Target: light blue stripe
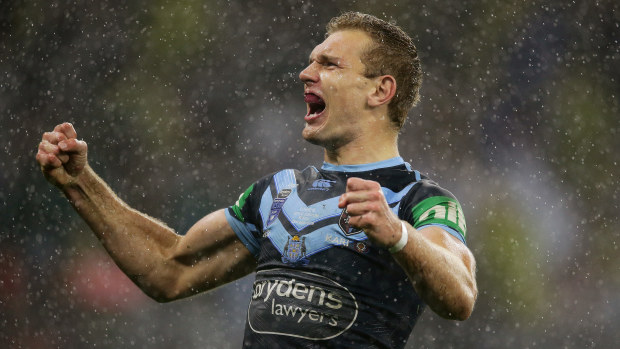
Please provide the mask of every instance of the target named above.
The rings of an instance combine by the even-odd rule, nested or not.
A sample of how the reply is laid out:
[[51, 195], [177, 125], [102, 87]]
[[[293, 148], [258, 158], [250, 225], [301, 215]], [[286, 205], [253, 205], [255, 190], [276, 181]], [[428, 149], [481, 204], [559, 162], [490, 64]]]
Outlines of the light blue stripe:
[[400, 202], [392, 208], [392, 210], [398, 217], [399, 206], [400, 208]]
[[[336, 237], [344, 238], [350, 240], [360, 241], [367, 240], [367, 236], [362, 232], [348, 237], [344, 235], [337, 224], [332, 224], [318, 229], [309, 234], [307, 234], [299, 237], [301, 238], [305, 238], [304, 243], [306, 247], [306, 256], [310, 256], [319, 252], [335, 246], [341, 246], [338, 244], [333, 244], [327, 241], [328, 239], [328, 235], [332, 235]], [[291, 236], [286, 230], [278, 218], [271, 226], [269, 230], [268, 237], [276, 249], [282, 254], [284, 253], [284, 248], [286, 244]]]
[[249, 223], [244, 223], [240, 221], [234, 217], [230, 214], [228, 208], [225, 211], [226, 218], [229, 224], [235, 233], [242, 242], [251, 253], [257, 258], [259, 254], [260, 249], [260, 245], [258, 241], [255, 237], [253, 233], [254, 232], [258, 233], [258, 229], [253, 225]]
[[[308, 206], [301, 200], [296, 190], [293, 190], [284, 204], [282, 211], [291, 224], [298, 232], [317, 222], [341, 215], [342, 209], [338, 208], [338, 204], [339, 196], [324, 200]], [[395, 192], [382, 186], [382, 190], [389, 205], [400, 201], [409, 191], [415, 183], [412, 183], [399, 192]], [[304, 212], [311, 213], [317, 216], [317, 217], [304, 224], [298, 218], [297, 220], [295, 214], [303, 214]], [[264, 212], [270, 212], [272, 199], [269, 202], [269, 211], [265, 207]], [[392, 209], [397, 215], [398, 211], [398, 206]]]
[[388, 188], [382, 187], [382, 190], [388, 204], [392, 204], [400, 201], [409, 191], [416, 183], [414, 182], [408, 185], [402, 190], [398, 192], [394, 192]]
[[287, 242], [290, 237], [290, 235], [284, 228], [278, 218], [272, 224], [269, 229], [267, 236], [272, 243], [273, 246], [278, 250], [280, 254], [283, 254], [284, 248]]
[[271, 194], [271, 189], [267, 188], [262, 195], [259, 210], [259, 212], [261, 216], [263, 224], [263, 228], [266, 229], [266, 225], [271, 209], [271, 207], [273, 203], [273, 198]]
[[295, 176], [293, 170], [288, 169], [278, 172], [274, 177], [274, 182], [276, 186], [276, 191], [279, 193], [283, 189], [293, 189], [296, 185], [296, 181]]
[[[339, 197], [335, 197], [307, 206], [299, 197], [298, 193], [295, 190], [289, 197], [285, 203], [282, 211], [291, 224], [298, 231], [300, 231], [311, 225], [320, 221], [340, 215], [342, 210], [337, 205]], [[305, 224], [297, 221], [295, 215], [304, 212], [312, 213], [318, 217]]]
[[372, 163], [355, 165], [337, 165], [325, 162], [323, 164], [322, 169], [327, 171], [340, 172], [358, 172], [369, 171], [382, 168], [388, 167], [392, 167], [404, 164], [405, 163], [402, 157], [396, 157], [389, 159]]

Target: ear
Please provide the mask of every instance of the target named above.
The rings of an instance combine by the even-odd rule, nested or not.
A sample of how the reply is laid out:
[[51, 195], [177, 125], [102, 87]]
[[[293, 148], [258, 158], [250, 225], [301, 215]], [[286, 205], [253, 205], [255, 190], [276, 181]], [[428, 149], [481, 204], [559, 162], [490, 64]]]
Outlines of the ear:
[[396, 92], [396, 82], [393, 76], [389, 75], [383, 75], [375, 78], [375, 84], [374, 88], [368, 96], [368, 102], [369, 106], [373, 107], [377, 107], [389, 103], [394, 96]]

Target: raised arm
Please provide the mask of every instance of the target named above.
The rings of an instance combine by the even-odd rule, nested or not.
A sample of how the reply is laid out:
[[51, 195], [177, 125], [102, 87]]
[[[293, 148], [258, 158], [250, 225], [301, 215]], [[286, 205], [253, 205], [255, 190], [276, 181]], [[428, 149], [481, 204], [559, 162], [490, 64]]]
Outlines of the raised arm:
[[393, 254], [393, 256], [410, 278], [417, 293], [438, 315], [450, 319], [465, 320], [471, 315], [477, 295], [477, 287], [475, 277], [475, 260], [468, 248], [454, 237], [439, 227], [431, 226], [417, 230], [408, 223], [400, 220], [390, 209], [378, 183], [357, 178], [349, 178], [347, 185], [347, 192], [341, 196], [339, 206], [347, 209], [351, 224], [363, 230], [371, 241], [379, 246], [387, 248], [396, 245], [401, 237], [403, 222], [408, 234], [408, 240], [403, 249]]
[[65, 123], [44, 134], [36, 157], [46, 178], [63, 192], [80, 215], [88, 224], [118, 266], [149, 296], [158, 301], [169, 301], [214, 288], [248, 274], [254, 270], [256, 263], [252, 255], [236, 236], [227, 221], [223, 209], [212, 213], [199, 221], [183, 236], [177, 234], [163, 223], [131, 208], [119, 198], [114, 193], [87, 164], [87, 144], [77, 139], [77, 134], [71, 124]]

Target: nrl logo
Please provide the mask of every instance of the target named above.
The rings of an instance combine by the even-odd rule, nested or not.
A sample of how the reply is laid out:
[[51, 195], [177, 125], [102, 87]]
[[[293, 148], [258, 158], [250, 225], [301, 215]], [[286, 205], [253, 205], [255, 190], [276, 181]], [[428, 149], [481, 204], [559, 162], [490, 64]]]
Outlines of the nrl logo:
[[286, 188], [277, 193], [277, 197], [273, 201], [266, 225], [268, 227], [275, 221], [282, 209], [286, 200], [293, 190]]
[[363, 231], [350, 225], [349, 220], [350, 218], [345, 207], [342, 212], [339, 219], [339, 223], [338, 221], [339, 226], [346, 236], [354, 235], [359, 233]]

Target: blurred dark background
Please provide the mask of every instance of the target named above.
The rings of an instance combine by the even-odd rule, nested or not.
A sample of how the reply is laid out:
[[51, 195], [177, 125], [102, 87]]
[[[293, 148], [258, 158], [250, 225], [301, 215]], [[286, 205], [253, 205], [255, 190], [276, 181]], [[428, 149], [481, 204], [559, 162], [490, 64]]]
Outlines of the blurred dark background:
[[0, 9], [0, 163], [0, 348], [239, 348], [252, 277], [199, 296], [169, 304], [158, 304], [142, 295], [112, 263], [89, 230], [58, 191], [45, 181], [34, 159], [41, 134], [66, 120], [74, 124], [80, 137], [88, 142], [91, 165], [125, 201], [182, 233], [209, 211], [230, 205], [247, 186], [262, 175], [286, 167], [301, 168], [322, 163], [322, 150], [301, 140], [305, 106], [298, 76], [312, 48], [322, 40], [327, 20], [345, 10], [360, 10], [397, 23], [416, 40], [425, 73], [421, 104], [412, 111], [400, 138], [401, 156], [458, 196], [468, 219], [468, 243], [478, 261], [479, 299], [471, 319], [461, 323], [444, 320], [427, 310], [408, 343], [408, 348], [613, 348], [620, 342], [619, 180], [620, 8], [617, 1], [389, 1], [183, 1], [0, 1]]

